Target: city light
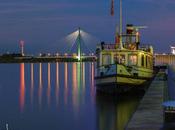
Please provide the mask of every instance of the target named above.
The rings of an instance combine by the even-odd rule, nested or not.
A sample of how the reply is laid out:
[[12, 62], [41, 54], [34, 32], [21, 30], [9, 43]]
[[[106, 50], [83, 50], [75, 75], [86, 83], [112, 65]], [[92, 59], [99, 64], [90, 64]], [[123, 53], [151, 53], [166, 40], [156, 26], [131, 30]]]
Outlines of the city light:
[[171, 46], [171, 54], [175, 55], [175, 47], [173, 46]]
[[80, 56], [75, 57], [78, 59], [79, 62], [81, 58], [80, 57]]

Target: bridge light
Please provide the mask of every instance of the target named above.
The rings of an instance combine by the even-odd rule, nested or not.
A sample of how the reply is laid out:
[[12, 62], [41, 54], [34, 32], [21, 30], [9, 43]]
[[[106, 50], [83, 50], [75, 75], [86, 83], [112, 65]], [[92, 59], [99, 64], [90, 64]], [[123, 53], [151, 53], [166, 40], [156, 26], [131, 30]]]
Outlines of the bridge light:
[[59, 56], [59, 53], [56, 53], [56, 56]]
[[80, 61], [81, 58], [79, 57], [81, 56], [77, 56], [78, 61]]
[[173, 46], [171, 46], [171, 52], [174, 56], [175, 54], [175, 47]]

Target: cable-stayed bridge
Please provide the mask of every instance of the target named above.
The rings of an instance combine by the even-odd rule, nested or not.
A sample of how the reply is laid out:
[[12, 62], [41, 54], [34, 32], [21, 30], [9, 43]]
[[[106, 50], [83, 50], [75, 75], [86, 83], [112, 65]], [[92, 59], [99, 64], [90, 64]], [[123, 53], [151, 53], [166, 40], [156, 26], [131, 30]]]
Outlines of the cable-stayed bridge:
[[93, 38], [94, 39], [96, 38], [84, 31], [79, 28], [79, 29], [65, 37], [63, 41], [65, 41], [66, 42], [62, 44], [71, 43], [71, 48], [70, 46], [69, 51], [63, 54], [59, 53], [51, 54], [53, 53], [41, 53], [38, 55], [34, 56], [30, 55], [26, 55], [24, 51], [24, 41], [20, 41], [20, 44], [21, 52], [17, 54], [4, 54], [0, 56], [0, 63], [10, 63], [15, 62], [13, 63], [30, 62], [28, 63], [33, 62], [93, 62], [97, 60], [96, 56], [95, 55], [88, 46], [87, 43], [89, 39], [90, 42]]

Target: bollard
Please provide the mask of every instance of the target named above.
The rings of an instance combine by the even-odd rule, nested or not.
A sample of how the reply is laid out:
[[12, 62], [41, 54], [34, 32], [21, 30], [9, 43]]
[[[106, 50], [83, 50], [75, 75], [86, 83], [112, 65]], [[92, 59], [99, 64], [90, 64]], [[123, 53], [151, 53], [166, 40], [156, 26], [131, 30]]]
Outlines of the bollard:
[[6, 126], [6, 130], [9, 130], [8, 125], [7, 123]]
[[175, 101], [167, 101], [163, 103], [163, 111], [164, 119], [164, 123], [175, 123]]

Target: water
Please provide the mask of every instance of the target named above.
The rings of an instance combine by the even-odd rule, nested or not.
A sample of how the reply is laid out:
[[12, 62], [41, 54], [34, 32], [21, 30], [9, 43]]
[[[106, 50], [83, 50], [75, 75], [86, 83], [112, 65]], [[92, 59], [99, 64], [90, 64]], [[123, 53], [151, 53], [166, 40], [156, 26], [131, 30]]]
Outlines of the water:
[[173, 66], [168, 66], [168, 69], [166, 73], [168, 74], [167, 78], [168, 82], [168, 88], [167, 92], [168, 90], [167, 97], [166, 95], [167, 100], [175, 100], [175, 94], [174, 96], [175, 90], [175, 86], [174, 88], [175, 84], [175, 79], [174, 81], [175, 77], [175, 66], [171, 65]]
[[111, 96], [107, 95], [97, 94], [95, 90], [95, 83], [94, 79], [95, 71], [95, 67], [94, 63], [48, 63], [26, 64], [20, 63], [22, 64], [0, 64], [0, 130], [5, 130], [8, 123], [9, 130], [71, 130], [69, 129], [78, 130], [122, 130], [131, 116], [137, 105], [139, 101], [140, 97], [138, 96]]

